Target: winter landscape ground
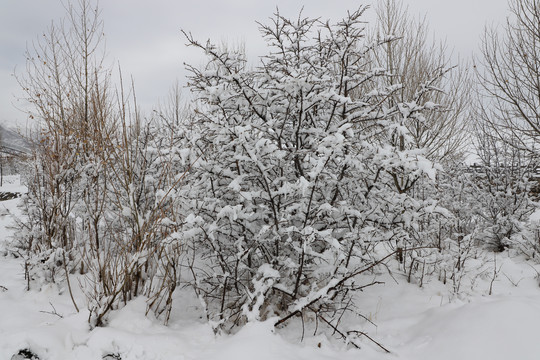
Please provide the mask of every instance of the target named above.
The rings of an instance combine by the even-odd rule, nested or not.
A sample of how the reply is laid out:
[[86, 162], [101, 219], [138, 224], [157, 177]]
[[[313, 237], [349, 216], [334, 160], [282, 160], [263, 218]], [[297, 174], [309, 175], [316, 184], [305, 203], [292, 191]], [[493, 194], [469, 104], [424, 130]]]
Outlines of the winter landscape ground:
[[[448, 287], [435, 279], [421, 287], [407, 282], [405, 273], [378, 273], [377, 279], [385, 284], [370, 287], [356, 296], [356, 306], [367, 318], [350, 317], [342, 320], [346, 327], [360, 329], [392, 352], [388, 354], [364, 337], [361, 349], [351, 348], [328, 333], [313, 335], [315, 323], [306, 320], [303, 339], [300, 325], [274, 330], [272, 321], [250, 323], [233, 335], [215, 336], [210, 325], [205, 321], [198, 302], [189, 291], [177, 292], [174, 301], [183, 306], [175, 306], [168, 326], [146, 314], [146, 300], [143, 296], [111, 314], [108, 326], [90, 330], [84, 295], [75, 291], [75, 298], [81, 308], [79, 314], [75, 311], [67, 290], [54, 284], [27, 291], [22, 259], [11, 256], [0, 256], [0, 359], [23, 359], [15, 355], [26, 348], [43, 360], [77, 359], [82, 360], [113, 359], [134, 360], [202, 360], [302, 359], [317, 360], [340, 359], [467, 360], [539, 359], [538, 327], [540, 320], [539, 265], [507, 251], [497, 255], [496, 262], [472, 261], [468, 268], [476, 269], [464, 281], [458, 297]], [[14, 219], [19, 216], [18, 199], [0, 202], [0, 223], [3, 246], [13, 233]], [[20, 191], [25, 189], [18, 185], [19, 177], [8, 178], [2, 191]], [[372, 274], [363, 279], [370, 283]], [[71, 282], [84, 281], [73, 277]], [[487, 253], [481, 256], [494, 256]]]
[[346, 11], [340, 21], [276, 13], [257, 24], [267, 55], [251, 59], [243, 47], [209, 40], [188, 29], [181, 30], [182, 42], [205, 59], [202, 64], [186, 63], [187, 85], [174, 84], [168, 97], [147, 112], [139, 106], [135, 81], [109, 58], [99, 4], [93, 0], [66, 1], [64, 18], [55, 22], [27, 49], [25, 72], [14, 74], [29, 107], [27, 136], [21, 151], [6, 146], [4, 133], [0, 156], [0, 360], [232, 360], [271, 359], [466, 360], [539, 359], [538, 325], [540, 321], [540, 1], [510, 0], [507, 24], [485, 29], [478, 60], [456, 61], [444, 41], [432, 40], [427, 22], [408, 15], [406, 6], [398, 0], [379, 1], [372, 24], [365, 21], [369, 5]]

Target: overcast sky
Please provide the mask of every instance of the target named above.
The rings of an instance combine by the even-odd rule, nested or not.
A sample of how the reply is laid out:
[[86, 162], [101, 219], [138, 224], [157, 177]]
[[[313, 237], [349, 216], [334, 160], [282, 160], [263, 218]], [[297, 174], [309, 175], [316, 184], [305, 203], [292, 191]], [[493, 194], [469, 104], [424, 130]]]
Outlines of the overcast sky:
[[[202, 58], [197, 50], [185, 48], [180, 29], [191, 31], [195, 37], [204, 41], [209, 38], [230, 43], [244, 42], [248, 55], [260, 55], [263, 49], [255, 21], [266, 21], [278, 6], [282, 15], [295, 17], [302, 7], [306, 16], [339, 19], [349, 10], [355, 10], [360, 4], [357, 0], [264, 0], [204, 0], [198, 1], [172, 0], [101, 0], [100, 5], [104, 19], [109, 59], [120, 62], [124, 74], [130, 74], [134, 77], [139, 104], [147, 111], [165, 95], [177, 78], [183, 85], [185, 74], [183, 63], [202, 64]], [[0, 122], [22, 126], [26, 123], [26, 115], [15, 108], [20, 92], [12, 74], [24, 72], [24, 53], [26, 46], [44, 32], [52, 20], [57, 20], [63, 16], [64, 10], [60, 0], [0, 0]], [[411, 15], [426, 15], [432, 30], [436, 37], [447, 40], [449, 46], [463, 57], [470, 56], [477, 48], [484, 25], [501, 23], [507, 15], [507, 0], [404, 0]], [[371, 19], [373, 11], [369, 10], [365, 20]]]

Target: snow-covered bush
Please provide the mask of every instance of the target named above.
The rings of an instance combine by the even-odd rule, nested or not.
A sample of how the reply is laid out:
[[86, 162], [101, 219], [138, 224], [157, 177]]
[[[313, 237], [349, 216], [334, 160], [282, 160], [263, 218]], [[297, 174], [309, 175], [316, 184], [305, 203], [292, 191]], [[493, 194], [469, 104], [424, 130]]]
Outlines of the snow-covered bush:
[[526, 228], [529, 217], [535, 209], [531, 191], [533, 183], [532, 178], [536, 165], [534, 155], [532, 158], [513, 145], [518, 142], [508, 134], [503, 138], [504, 133], [493, 129], [489, 123], [479, 126], [477, 150], [481, 162], [476, 172], [474, 181], [477, 187], [475, 198], [480, 208], [477, 213], [480, 217], [481, 225], [480, 239], [490, 250], [501, 251], [512, 246], [520, 247], [527, 244]]
[[[209, 60], [203, 69], [191, 67], [190, 86], [198, 101], [194, 121], [201, 135], [192, 140], [192, 148], [201, 157], [190, 173], [189, 184], [182, 193], [188, 201], [183, 241], [192, 243], [195, 253], [190, 264], [194, 279], [192, 283], [216, 329], [230, 329], [251, 320], [278, 316], [278, 325], [297, 314], [310, 310], [326, 322], [327, 311], [362, 285], [355, 283], [355, 276], [368, 270], [403, 243], [411, 243], [410, 248], [423, 245], [422, 238], [415, 242], [410, 239], [411, 231], [433, 203], [412, 197], [409, 192], [419, 179], [434, 179], [435, 166], [423, 156], [423, 150], [405, 145], [410, 141], [408, 122], [421, 118], [423, 112], [437, 111], [425, 98], [434, 89], [428, 85], [444, 73], [438, 71], [406, 102], [390, 104], [384, 100], [400, 89], [400, 84], [384, 85], [376, 79], [392, 75], [383, 69], [373, 67], [367, 55], [370, 51], [396, 38], [388, 37], [372, 43], [364, 41], [363, 7], [335, 24], [300, 17], [293, 22], [277, 13], [270, 25], [261, 25], [260, 30], [270, 49], [259, 65], [251, 69], [243, 53], [197, 42], [190, 34], [185, 34], [189, 44], [205, 51]], [[373, 250], [382, 243], [385, 250], [381, 257]]]
[[[86, 165], [96, 157], [95, 140], [104, 130], [101, 126], [108, 121], [109, 92], [107, 88], [108, 71], [102, 69], [103, 55], [99, 46], [102, 40], [102, 27], [97, 18], [90, 16], [93, 10], [87, 2], [81, 2], [79, 11], [68, 6], [68, 21], [59, 25], [53, 24], [33, 46], [28, 49], [26, 73], [17, 77], [31, 107], [29, 117], [37, 122], [30, 140], [32, 144], [31, 162], [24, 177], [29, 191], [22, 201], [27, 216], [20, 224], [22, 229], [18, 234], [17, 245], [41, 260], [37, 262], [29, 260], [28, 264], [56, 264], [65, 275], [81, 265], [75, 254], [80, 244], [77, 239], [75, 209], [83, 194], [79, 184]], [[44, 259], [49, 255], [59, 254], [66, 258], [61, 261]], [[46, 277], [50, 282], [55, 279]]]
[[[158, 122], [151, 122], [143, 124], [137, 118], [134, 122], [121, 121], [122, 136], [114, 139], [115, 147], [110, 154], [108, 184], [100, 193], [105, 202], [102, 217], [96, 224], [101, 235], [99, 241], [80, 232], [86, 246], [83, 255], [83, 262], [87, 271], [88, 296], [91, 300], [92, 321], [101, 326], [108, 311], [140, 295], [148, 296], [148, 306], [158, 314], [164, 313], [165, 322], [171, 309], [172, 295], [178, 283], [178, 262], [182, 246], [175, 239], [179, 224], [178, 207], [176, 193], [178, 186], [183, 183], [184, 174], [180, 172], [183, 165], [179, 150], [175, 145], [174, 139], [159, 129], [162, 124]], [[76, 214], [82, 219], [92, 219], [97, 210], [85, 202], [90, 211]]]
[[484, 217], [487, 225], [484, 232], [484, 237], [492, 247], [499, 250], [510, 246], [521, 247], [528, 253], [538, 247], [533, 223], [529, 223], [529, 216], [536, 207], [531, 202], [532, 198], [538, 195], [538, 178], [534, 176], [538, 164], [540, 126], [540, 88], [538, 84], [540, 73], [540, 59], [538, 49], [540, 42], [538, 27], [540, 20], [539, 3], [535, 0], [511, 0], [508, 4], [509, 10], [508, 19], [500, 29], [486, 28], [482, 42], [480, 64], [477, 68], [478, 98], [476, 106], [479, 129], [478, 153], [484, 170], [482, 179], [485, 208]]
[[112, 91], [111, 71], [104, 66], [103, 31], [98, 9], [91, 6], [89, 1], [81, 1], [76, 8], [69, 4], [67, 20], [57, 27], [53, 25], [28, 53], [28, 73], [18, 78], [34, 108], [30, 114], [37, 122], [31, 162], [26, 177], [28, 192], [23, 199], [24, 218], [19, 223], [20, 230], [14, 245], [26, 261], [26, 271], [29, 281], [53, 282], [66, 281], [71, 293], [70, 274], [77, 272], [85, 277], [79, 281], [86, 296], [92, 325], [103, 325], [109, 311], [119, 307], [138, 295], [147, 295], [149, 307], [167, 319], [171, 304], [171, 296], [178, 283], [178, 262], [181, 246], [173, 238], [178, 222], [176, 189], [182, 182], [185, 167], [177, 137], [160, 129], [165, 123], [159, 120], [143, 121], [138, 111], [132, 89], [126, 93], [122, 84], [117, 92]]
[[[377, 279], [361, 284], [358, 275], [376, 271], [391, 258], [401, 276], [422, 286], [433, 277], [450, 284], [457, 294], [482, 244], [498, 251], [510, 245], [525, 251], [538, 248], [538, 229], [529, 216], [534, 209], [527, 175], [517, 153], [488, 141], [482, 149], [483, 172], [468, 172], [449, 161], [460, 157], [464, 137], [459, 114], [453, 112], [452, 129], [443, 128], [451, 105], [468, 103], [443, 94], [449, 71], [442, 60], [409, 68], [382, 61], [381, 54], [407, 49], [392, 46], [402, 40], [395, 34], [364, 38], [363, 7], [334, 24], [301, 17], [293, 21], [276, 13], [269, 25], [259, 24], [269, 52], [252, 68], [243, 52], [200, 43], [186, 32], [187, 44], [205, 52], [209, 62], [202, 68], [188, 66], [194, 99], [190, 113], [182, 112], [177, 90], [168, 109], [156, 112], [155, 119], [142, 119], [131, 89], [112, 91], [111, 71], [105, 70], [99, 49], [101, 26], [92, 16], [70, 16], [78, 25], [97, 36], [81, 44], [88, 52], [77, 53], [68, 41], [82, 41], [62, 34], [69, 30], [52, 28], [45, 44], [29, 57], [29, 76], [23, 80], [40, 126], [27, 176], [28, 194], [23, 198], [24, 216], [15, 246], [26, 261], [29, 283], [69, 281], [70, 275], [78, 272], [93, 326], [105, 325], [108, 313], [138, 296], [146, 296], [148, 308], [168, 319], [181, 270], [188, 274], [184, 279], [196, 292], [215, 331], [230, 331], [250, 321], [274, 318], [276, 326], [308, 313], [340, 334], [338, 314], [352, 310], [353, 293], [377, 283]], [[489, 157], [504, 151], [505, 166]], [[97, 15], [83, 0], [81, 11]], [[54, 54], [64, 56], [61, 63], [50, 62]], [[432, 160], [445, 160], [445, 170]], [[445, 137], [452, 137], [452, 144], [444, 144]], [[438, 139], [430, 143], [430, 133]]]

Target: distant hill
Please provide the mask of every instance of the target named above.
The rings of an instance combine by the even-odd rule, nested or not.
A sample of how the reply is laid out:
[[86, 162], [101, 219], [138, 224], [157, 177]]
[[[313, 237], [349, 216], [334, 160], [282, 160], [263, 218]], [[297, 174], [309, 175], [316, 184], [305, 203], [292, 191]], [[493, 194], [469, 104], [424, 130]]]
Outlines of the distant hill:
[[29, 143], [18, 131], [11, 129], [5, 125], [0, 125], [0, 145], [4, 147], [12, 149], [17, 151], [26, 152], [26, 153], [30, 152], [31, 147]]

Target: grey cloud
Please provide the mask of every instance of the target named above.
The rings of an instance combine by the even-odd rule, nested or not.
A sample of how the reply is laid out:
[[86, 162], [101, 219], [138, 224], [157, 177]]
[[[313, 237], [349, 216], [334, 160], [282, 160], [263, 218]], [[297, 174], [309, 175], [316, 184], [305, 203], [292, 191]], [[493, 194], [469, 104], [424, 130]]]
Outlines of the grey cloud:
[[[231, 43], [245, 42], [248, 55], [261, 55], [264, 51], [264, 45], [259, 35], [256, 21], [266, 22], [278, 6], [282, 14], [295, 18], [303, 4], [299, 1], [282, 0], [268, 1], [232, 0], [179, 1], [165, 0], [102, 0], [100, 4], [105, 25], [107, 48], [111, 62], [119, 61], [125, 74], [132, 74], [135, 80], [140, 103], [148, 107], [160, 97], [164, 96], [177, 77], [182, 82], [185, 75], [182, 62], [198, 64], [203, 61], [199, 52], [184, 47], [185, 39], [181, 36], [180, 29], [190, 31], [203, 42], [210, 38], [217, 42], [224, 41]], [[60, 0], [1, 0], [0, 5], [0, 119], [21, 119], [25, 117], [11, 107], [12, 93], [17, 91], [17, 86], [10, 74], [15, 66], [24, 67], [24, 51], [27, 43], [38, 37], [45, 30], [52, 20], [62, 18], [64, 11]], [[467, 55], [474, 49], [485, 22], [499, 21], [505, 17], [506, 0], [408, 0], [410, 13], [426, 13], [432, 29], [438, 37], [447, 38], [450, 46]], [[356, 9], [360, 3], [352, 0], [331, 1], [323, 0], [312, 0], [305, 3], [304, 14], [311, 17], [319, 16], [323, 18], [340, 19], [348, 9]], [[373, 16], [368, 12], [366, 20]]]

